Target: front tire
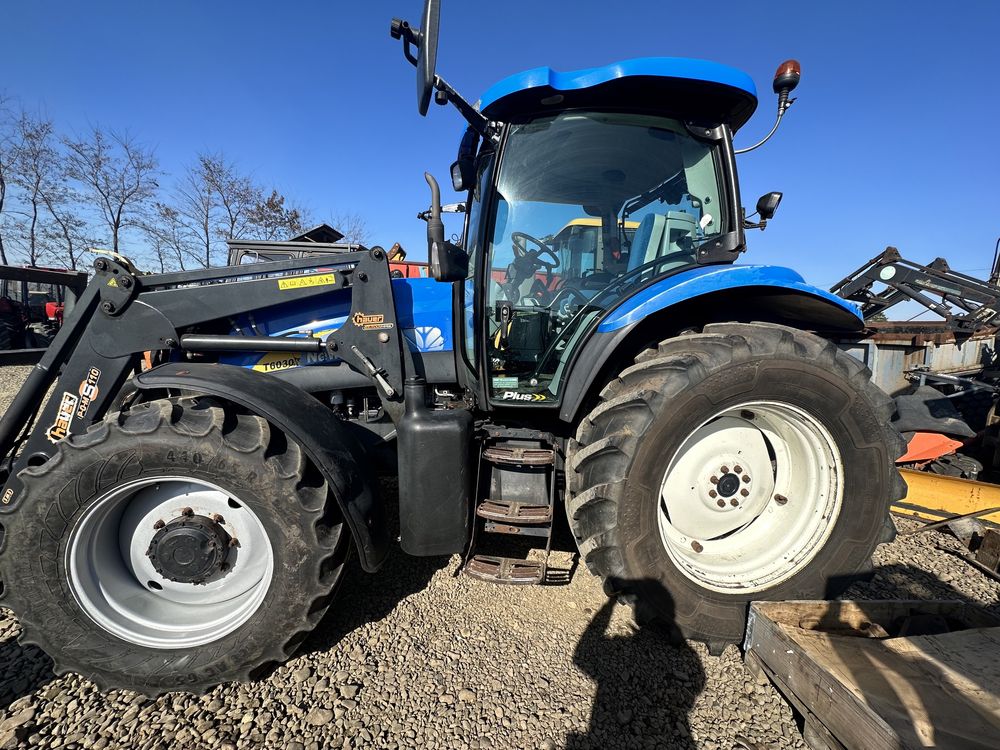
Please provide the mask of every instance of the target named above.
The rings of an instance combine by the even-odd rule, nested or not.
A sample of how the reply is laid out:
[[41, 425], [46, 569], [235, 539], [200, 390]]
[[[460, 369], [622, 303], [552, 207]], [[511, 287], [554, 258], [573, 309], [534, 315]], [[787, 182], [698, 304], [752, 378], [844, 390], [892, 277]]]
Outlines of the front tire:
[[685, 637], [707, 642], [714, 651], [743, 637], [749, 600], [833, 598], [869, 566], [874, 547], [886, 538], [889, 504], [906, 493], [894, 463], [905, 445], [890, 423], [893, 402], [870, 382], [869, 370], [828, 341], [797, 329], [765, 324], [721, 324], [707, 326], [704, 333], [673, 338], [644, 353], [602, 391], [600, 404], [580, 424], [568, 461], [569, 520], [588, 568], [606, 580], [606, 587], [633, 602], [641, 619], [656, 619], [676, 626]]
[[23, 626], [21, 642], [38, 645], [54, 659], [57, 673], [72, 671], [86, 675], [103, 688], [126, 688], [154, 696], [174, 689], [201, 693], [222, 682], [251, 679], [262, 668], [287, 659], [328, 608], [348, 550], [349, 536], [330, 487], [299, 447], [261, 418], [201, 397], [154, 401], [111, 416], [82, 435], [60, 441], [56, 455], [41, 466], [23, 470], [24, 494], [17, 511], [3, 519], [6, 532], [0, 563], [6, 589], [3, 604], [12, 608]]

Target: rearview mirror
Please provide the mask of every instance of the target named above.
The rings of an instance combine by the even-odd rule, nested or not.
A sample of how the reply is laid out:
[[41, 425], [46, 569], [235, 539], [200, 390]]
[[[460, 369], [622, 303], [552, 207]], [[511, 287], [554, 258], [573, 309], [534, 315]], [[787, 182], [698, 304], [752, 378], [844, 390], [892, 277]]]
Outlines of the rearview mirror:
[[403, 54], [408, 61], [416, 67], [416, 77], [418, 109], [422, 116], [426, 115], [436, 82], [436, 60], [440, 14], [440, 0], [426, 0], [420, 28], [415, 30], [404, 20], [397, 18], [392, 19], [390, 30], [391, 38], [403, 40]]
[[422, 117], [426, 115], [434, 88], [440, 13], [440, 0], [427, 0], [424, 9], [420, 30], [418, 60], [416, 72], [417, 84], [418, 109]]
[[756, 210], [759, 215], [761, 221], [765, 222], [771, 219], [774, 215], [781, 201], [783, 194], [780, 192], [769, 192], [758, 199], [756, 206]]
[[450, 282], [465, 279], [467, 275], [469, 259], [464, 249], [444, 239], [444, 226], [441, 216], [440, 191], [438, 183], [432, 175], [425, 173], [425, 178], [431, 190], [431, 205], [429, 211], [421, 215], [427, 222], [428, 257], [430, 275], [437, 281]]
[[469, 259], [463, 248], [445, 240], [431, 242], [429, 250], [429, 269], [431, 277], [437, 281], [448, 282], [463, 280], [467, 277]]
[[469, 127], [464, 134], [460, 144], [457, 160], [451, 166], [451, 174], [454, 191], [459, 192], [466, 192], [473, 188], [476, 176], [476, 152], [479, 141], [479, 134], [474, 128]]

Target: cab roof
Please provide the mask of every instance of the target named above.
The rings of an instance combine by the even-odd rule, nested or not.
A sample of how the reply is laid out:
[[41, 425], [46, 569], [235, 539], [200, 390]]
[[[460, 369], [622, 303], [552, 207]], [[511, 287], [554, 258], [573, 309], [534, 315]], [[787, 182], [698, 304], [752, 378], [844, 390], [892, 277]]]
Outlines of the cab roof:
[[546, 67], [535, 68], [505, 78], [486, 91], [480, 101], [480, 111], [490, 119], [510, 121], [577, 108], [607, 108], [661, 113], [687, 120], [728, 123], [734, 132], [748, 120], [756, 108], [757, 94], [753, 80], [744, 72], [715, 62], [686, 58], [648, 57], [620, 61], [601, 67], [562, 72]]

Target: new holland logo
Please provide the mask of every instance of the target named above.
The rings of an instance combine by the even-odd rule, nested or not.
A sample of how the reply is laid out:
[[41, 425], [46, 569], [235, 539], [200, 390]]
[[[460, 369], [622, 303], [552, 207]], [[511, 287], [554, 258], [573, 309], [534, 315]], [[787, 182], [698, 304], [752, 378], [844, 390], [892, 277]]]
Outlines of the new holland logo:
[[547, 400], [547, 396], [542, 393], [537, 393], [533, 394], [529, 393], [520, 393], [516, 391], [512, 391], [508, 390], [503, 392], [500, 400], [509, 401], [538, 402]]
[[392, 323], [386, 323], [384, 314], [367, 314], [360, 312], [356, 312], [352, 317], [353, 324], [363, 330], [386, 330], [394, 327]]
[[442, 351], [445, 347], [445, 340], [440, 328], [431, 326], [421, 326], [408, 331], [403, 331], [407, 340], [416, 351], [423, 352]]

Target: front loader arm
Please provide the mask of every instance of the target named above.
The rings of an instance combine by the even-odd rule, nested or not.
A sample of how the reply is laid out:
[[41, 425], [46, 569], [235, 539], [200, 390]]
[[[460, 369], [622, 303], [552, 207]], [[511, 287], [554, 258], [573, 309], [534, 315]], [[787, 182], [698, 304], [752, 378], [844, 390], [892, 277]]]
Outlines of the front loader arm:
[[[15, 508], [21, 486], [16, 474], [25, 467], [43, 463], [53, 455], [56, 441], [85, 431], [109, 411], [126, 380], [139, 369], [144, 351], [176, 351], [176, 360], [188, 352], [324, 350], [371, 379], [386, 411], [395, 422], [401, 414], [405, 350], [397, 321], [387, 260], [383, 251], [376, 249], [324, 258], [319, 271], [316, 257], [253, 266], [253, 270], [237, 267], [141, 276], [126, 262], [100, 258], [95, 263], [95, 275], [71, 315], [0, 420], [0, 451], [6, 476], [0, 499], [0, 513]], [[323, 339], [187, 334], [191, 327], [281, 304], [312, 298], [346, 287], [352, 290], [351, 314], [343, 326]], [[38, 406], [58, 376], [53, 396], [39, 413]]]

